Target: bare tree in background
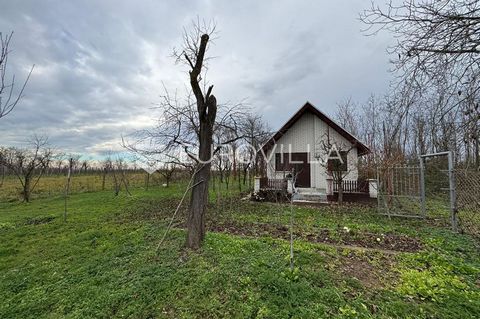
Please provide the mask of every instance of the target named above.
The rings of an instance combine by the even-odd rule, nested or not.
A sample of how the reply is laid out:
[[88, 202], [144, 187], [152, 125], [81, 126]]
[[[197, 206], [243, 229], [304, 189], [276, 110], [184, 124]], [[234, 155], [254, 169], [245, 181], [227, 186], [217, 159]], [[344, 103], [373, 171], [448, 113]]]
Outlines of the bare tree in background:
[[82, 160], [81, 165], [81, 170], [86, 173], [89, 168], [90, 168], [89, 161], [88, 159], [84, 159], [86, 160]]
[[0, 175], [1, 173], [0, 180], [0, 187], [4, 186], [3, 185], [6, 173], [6, 166], [2, 163], [4, 163], [4, 157], [1, 147], [0, 150]]
[[341, 126], [356, 137], [358, 134], [358, 127], [359, 123], [357, 121], [355, 113], [356, 113], [356, 104], [351, 100], [353, 99], [349, 98], [337, 104], [336, 118]]
[[44, 137], [33, 136], [31, 143], [31, 148], [27, 149], [14, 148], [14, 147], [1, 150], [2, 154], [1, 158], [2, 164], [10, 170], [19, 180], [22, 186], [22, 196], [25, 202], [29, 202], [31, 198], [31, 194], [48, 167], [53, 157], [53, 152], [48, 143], [48, 139]]
[[166, 187], [169, 187], [172, 179], [175, 173], [178, 169], [178, 167], [176, 163], [174, 162], [167, 162], [169, 163], [164, 163], [160, 169], [158, 171], [165, 181]]
[[337, 185], [338, 191], [338, 204], [343, 205], [343, 184], [344, 180], [352, 170], [352, 165], [349, 165], [348, 158], [349, 153], [356, 148], [356, 144], [347, 143], [343, 143], [332, 138], [330, 134], [330, 129], [328, 128], [326, 133], [316, 141], [316, 147], [326, 158], [320, 161], [320, 165], [322, 165], [331, 177], [335, 185]]
[[[271, 136], [272, 132], [266, 123], [265, 123], [260, 115], [248, 114], [246, 117], [242, 128], [245, 142], [248, 146], [246, 150], [247, 151], [248, 163], [244, 169], [251, 169], [256, 176], [259, 172], [259, 169], [262, 163], [261, 162], [263, 159], [260, 152], [258, 151], [268, 139]], [[244, 171], [244, 179], [246, 175]]]
[[55, 169], [55, 173], [58, 174], [62, 174], [62, 169], [64, 168], [65, 160], [69, 160], [65, 157], [67, 156], [63, 153], [60, 153], [55, 156], [55, 159], [53, 163]]
[[80, 163], [81, 155], [72, 153], [68, 153], [70, 154], [64, 154], [64, 157], [69, 160], [69, 167], [71, 163], [71, 170], [72, 174], [79, 171], [81, 166], [80, 167]]
[[33, 65], [26, 79], [20, 87], [18, 92], [15, 92], [15, 75], [12, 76], [11, 81], [7, 77], [7, 70], [9, 53], [11, 52], [9, 48], [11, 40], [13, 36], [13, 32], [12, 32], [4, 36], [0, 31], [0, 44], [1, 48], [0, 55], [0, 118], [4, 117], [13, 111], [13, 110], [20, 100], [22, 98], [24, 90], [28, 81], [33, 70], [34, 66]]
[[361, 15], [361, 19], [367, 26], [367, 34], [371, 35], [383, 31], [391, 32], [396, 40], [396, 44], [388, 49], [392, 57], [393, 70], [397, 76], [397, 88], [416, 87], [417, 93], [401, 118], [394, 120], [395, 125], [402, 130], [393, 132], [397, 138], [404, 138], [397, 146], [404, 151], [410, 147], [416, 152], [452, 150], [456, 158], [461, 157], [465, 158], [467, 163], [474, 163], [478, 168], [480, 164], [480, 40], [480, 0], [465, 1], [459, 0], [406, 0], [397, 2], [391, 1], [382, 6], [375, 3]]
[[[366, 34], [375, 34], [381, 31], [391, 32], [397, 41], [389, 50], [393, 57], [394, 71], [398, 77], [398, 85], [403, 86], [405, 81], [413, 83], [419, 87], [422, 96], [431, 100], [436, 100], [436, 105], [431, 105], [434, 109], [433, 120], [433, 127], [445, 125], [445, 120], [449, 117], [457, 122], [460, 116], [464, 115], [458, 128], [466, 131], [465, 135], [467, 148], [478, 148], [479, 141], [478, 127], [480, 120], [480, 103], [479, 99], [480, 87], [480, 0], [407, 0], [398, 2], [391, 1], [382, 6], [374, 4], [361, 15], [361, 19], [367, 26]], [[478, 154], [474, 160], [478, 162]]]
[[64, 222], [68, 221], [67, 220], [67, 212], [68, 198], [70, 190], [71, 175], [72, 171], [73, 162], [73, 158], [69, 158], [71, 159], [68, 159], [68, 166], [67, 175], [64, 193]]
[[116, 158], [114, 162], [109, 155], [105, 162], [105, 167], [107, 167], [107, 171], [112, 173], [114, 188], [114, 192], [115, 196], [118, 196], [121, 190], [123, 184], [124, 188], [128, 195], [132, 195], [129, 190], [129, 185], [127, 177], [124, 171], [127, 169], [127, 165], [123, 157], [118, 156]]
[[367, 24], [367, 34], [374, 34], [382, 30], [386, 30], [392, 33], [397, 40], [396, 45], [389, 50], [399, 57], [393, 61], [397, 69], [402, 69], [411, 75], [422, 76], [429, 78], [435, 77], [438, 72], [442, 73], [446, 71], [445, 67], [456, 75], [456, 79], [460, 82], [478, 74], [480, 59], [480, 0], [474, 0], [466, 1], [462, 0], [404, 0], [395, 5], [393, 1], [388, 2], [383, 8], [373, 3], [370, 9], [365, 11], [361, 16], [362, 21]]

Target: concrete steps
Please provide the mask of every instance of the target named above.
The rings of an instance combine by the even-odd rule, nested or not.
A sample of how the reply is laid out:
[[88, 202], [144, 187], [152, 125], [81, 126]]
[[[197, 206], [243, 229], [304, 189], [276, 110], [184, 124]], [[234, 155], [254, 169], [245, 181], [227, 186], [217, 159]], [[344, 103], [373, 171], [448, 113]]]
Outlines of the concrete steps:
[[298, 191], [294, 196], [293, 201], [302, 202], [327, 202], [327, 196], [325, 190], [321, 189], [298, 189]]

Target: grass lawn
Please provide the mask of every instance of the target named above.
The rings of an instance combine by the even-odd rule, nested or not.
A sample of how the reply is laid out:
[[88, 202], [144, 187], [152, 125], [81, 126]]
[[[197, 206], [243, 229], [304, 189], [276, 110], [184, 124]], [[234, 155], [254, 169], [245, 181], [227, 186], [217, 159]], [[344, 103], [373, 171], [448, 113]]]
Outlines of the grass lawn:
[[[57, 197], [36, 199], [30, 203], [10, 202], [0, 204], [0, 318], [232, 318], [480, 318], [480, 257], [474, 242], [469, 236], [453, 234], [447, 229], [434, 226], [420, 220], [392, 219], [377, 215], [373, 209], [357, 207], [304, 207], [243, 201], [238, 198], [212, 195], [207, 224], [209, 229], [204, 246], [199, 252], [183, 250], [185, 234], [182, 223], [182, 212], [157, 253], [156, 248], [165, 230], [166, 225], [181, 195], [181, 184], [169, 188], [133, 189], [131, 198], [122, 193], [116, 198], [111, 191], [75, 194], [70, 196], [68, 221], [63, 221], [63, 198]], [[293, 217], [295, 269], [289, 269], [289, 220]]]

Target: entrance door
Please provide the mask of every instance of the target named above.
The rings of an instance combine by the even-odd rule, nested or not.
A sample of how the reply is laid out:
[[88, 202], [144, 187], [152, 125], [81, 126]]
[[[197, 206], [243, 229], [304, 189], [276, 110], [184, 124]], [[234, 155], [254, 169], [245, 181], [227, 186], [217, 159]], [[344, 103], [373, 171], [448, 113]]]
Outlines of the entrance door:
[[302, 188], [310, 188], [311, 186], [310, 168], [310, 164], [308, 160], [308, 153], [292, 153], [291, 156], [292, 164], [295, 173], [297, 177], [295, 186]]

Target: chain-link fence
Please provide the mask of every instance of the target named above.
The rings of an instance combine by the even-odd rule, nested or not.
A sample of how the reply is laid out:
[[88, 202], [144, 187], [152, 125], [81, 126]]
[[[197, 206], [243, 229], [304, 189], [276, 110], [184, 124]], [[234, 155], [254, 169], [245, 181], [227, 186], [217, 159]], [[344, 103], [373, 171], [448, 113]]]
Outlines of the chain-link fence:
[[437, 153], [422, 155], [417, 165], [411, 163], [407, 165], [397, 165], [390, 167], [382, 167], [378, 169], [378, 212], [390, 216], [426, 218], [429, 223], [444, 227], [450, 227], [455, 231], [467, 233], [480, 239], [480, 170], [454, 169], [453, 156], [451, 152]]
[[480, 239], [480, 171], [456, 169], [455, 173], [456, 189], [456, 204], [458, 223], [458, 227], [460, 231], [471, 234]]

